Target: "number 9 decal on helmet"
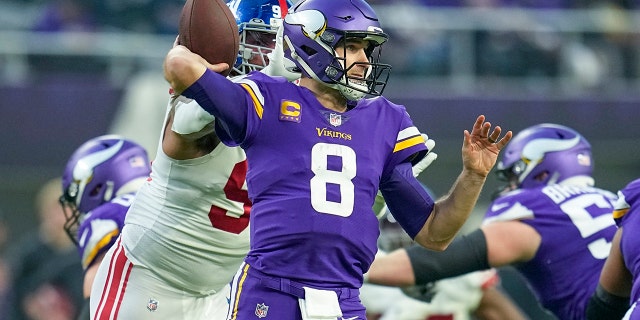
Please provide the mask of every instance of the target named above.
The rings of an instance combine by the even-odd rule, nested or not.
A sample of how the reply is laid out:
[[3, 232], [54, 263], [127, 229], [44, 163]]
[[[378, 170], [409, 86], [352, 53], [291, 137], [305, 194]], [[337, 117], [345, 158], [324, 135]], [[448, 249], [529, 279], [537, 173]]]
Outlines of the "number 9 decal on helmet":
[[231, 75], [235, 76], [247, 74], [249, 72], [263, 69], [269, 62], [268, 54], [272, 52], [275, 45], [275, 38], [278, 28], [282, 23], [283, 18], [292, 4], [290, 0], [227, 0], [226, 3], [235, 17], [239, 32], [240, 43], [238, 56]]

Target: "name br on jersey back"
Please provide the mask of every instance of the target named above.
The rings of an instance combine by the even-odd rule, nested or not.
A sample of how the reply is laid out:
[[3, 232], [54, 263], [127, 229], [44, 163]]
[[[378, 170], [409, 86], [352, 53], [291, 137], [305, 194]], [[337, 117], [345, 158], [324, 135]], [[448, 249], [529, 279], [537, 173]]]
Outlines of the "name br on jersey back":
[[393, 167], [415, 153], [425, 149], [423, 140], [410, 138], [420, 135], [402, 106], [395, 105], [383, 98], [361, 100], [349, 111], [340, 113], [324, 108], [308, 89], [273, 79], [258, 73], [254, 73], [238, 81], [252, 97], [254, 112], [250, 112], [245, 137], [235, 138], [245, 150], [249, 163], [247, 182], [252, 203], [252, 248], [246, 261], [254, 267], [269, 274], [296, 279], [302, 282], [306, 280], [322, 281], [329, 287], [349, 286], [360, 287], [363, 272], [367, 270], [374, 257], [378, 232], [378, 222], [371, 208], [381, 179]]
[[535, 257], [530, 261], [516, 265], [517, 269], [526, 277], [544, 306], [562, 319], [577, 319], [584, 318], [584, 311], [589, 298], [596, 286], [601, 269], [611, 246], [611, 241], [616, 230], [611, 214], [615, 197], [613, 193], [593, 187], [551, 185], [533, 189], [519, 189], [499, 198], [490, 206], [483, 222], [485, 224], [495, 221], [518, 220], [531, 226], [538, 232], [542, 240]]

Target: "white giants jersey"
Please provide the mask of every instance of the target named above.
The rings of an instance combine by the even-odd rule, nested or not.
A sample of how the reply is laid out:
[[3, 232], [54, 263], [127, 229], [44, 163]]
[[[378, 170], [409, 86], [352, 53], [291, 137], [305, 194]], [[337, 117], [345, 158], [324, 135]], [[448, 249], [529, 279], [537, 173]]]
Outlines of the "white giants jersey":
[[186, 160], [175, 160], [168, 157], [160, 145], [153, 163], [150, 178], [137, 193], [136, 198], [126, 217], [122, 240], [127, 257], [136, 265], [146, 267], [161, 279], [176, 287], [187, 288], [195, 294], [208, 294], [220, 291], [232, 278], [249, 249], [249, 212], [251, 205], [247, 195], [245, 179], [247, 167], [246, 156], [240, 147], [231, 148], [220, 143], [211, 153], [198, 158]]

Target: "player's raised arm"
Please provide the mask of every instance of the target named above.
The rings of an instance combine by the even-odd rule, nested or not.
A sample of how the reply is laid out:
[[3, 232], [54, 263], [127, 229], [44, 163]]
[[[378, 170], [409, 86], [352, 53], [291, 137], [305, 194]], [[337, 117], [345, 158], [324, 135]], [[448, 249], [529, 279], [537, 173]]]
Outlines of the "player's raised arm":
[[[513, 266], [527, 281], [542, 305], [560, 319], [605, 319], [619, 313], [623, 315], [630, 301], [638, 301], [633, 297], [625, 299], [622, 286], [615, 288], [609, 281], [622, 275], [618, 267], [614, 277], [605, 276], [609, 294], [597, 288], [599, 276], [606, 270], [605, 258], [614, 256], [618, 265], [622, 259], [608, 248], [616, 248], [616, 227], [611, 215], [616, 201], [615, 194], [594, 186], [592, 153], [590, 143], [580, 133], [563, 125], [544, 123], [525, 129], [512, 139], [502, 152], [502, 158], [497, 164], [497, 177], [506, 183], [488, 207], [480, 228], [467, 234], [456, 237], [443, 252], [428, 250], [418, 245], [376, 259], [367, 272], [370, 283], [390, 285], [425, 284], [441, 279], [491, 267]], [[451, 210], [460, 204], [450, 197], [465, 196], [477, 189], [461, 178], [446, 201], [455, 202], [447, 209]], [[482, 178], [480, 161], [465, 161], [465, 169]], [[465, 136], [464, 154], [479, 159], [470, 148], [474, 133]], [[478, 142], [483, 143], [484, 139], [496, 140], [501, 148], [497, 133], [487, 135], [488, 130], [480, 130]], [[545, 265], [546, 272], [554, 277], [540, 277], [540, 265]], [[587, 308], [589, 297], [585, 292], [595, 294], [591, 309]], [[590, 234], [587, 238], [580, 233], [584, 226], [590, 227]], [[437, 214], [442, 214], [440, 222], [446, 221], [445, 211], [432, 210]], [[620, 281], [629, 289], [631, 276]], [[576, 219], [575, 212], [580, 212], [580, 219]], [[568, 262], [566, 255], [575, 257]], [[632, 199], [630, 195], [624, 195], [624, 199]], [[387, 256], [395, 259], [388, 262]], [[458, 212], [450, 211], [453, 216]]]
[[502, 129], [498, 125], [491, 131], [491, 124], [485, 121], [485, 116], [481, 115], [476, 119], [471, 132], [465, 130], [462, 151], [463, 169], [448, 194], [444, 197], [437, 201], [432, 212], [424, 226], [416, 236], [415, 241], [428, 248], [438, 250], [444, 250], [451, 242], [474, 208], [487, 176], [497, 161], [499, 152], [510, 140], [513, 132], [509, 131], [501, 137]]
[[217, 119], [219, 125], [235, 140], [241, 140], [244, 136], [248, 108], [238, 108], [238, 104], [247, 101], [252, 101], [248, 93], [243, 88], [219, 73], [229, 68], [227, 63], [211, 64], [197, 54], [192, 52], [184, 46], [176, 45], [167, 54], [164, 64], [165, 77], [176, 93], [197, 101], [198, 105]]

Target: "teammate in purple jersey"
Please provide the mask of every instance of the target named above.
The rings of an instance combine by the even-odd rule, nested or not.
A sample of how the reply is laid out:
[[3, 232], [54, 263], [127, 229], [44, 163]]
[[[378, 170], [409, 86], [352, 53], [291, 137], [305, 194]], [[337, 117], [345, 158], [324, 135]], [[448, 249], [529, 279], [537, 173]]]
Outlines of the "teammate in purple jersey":
[[635, 179], [618, 192], [618, 197], [613, 214], [618, 228], [614, 237], [610, 253], [603, 267], [599, 280], [599, 284], [592, 296], [587, 309], [587, 319], [592, 320], [623, 319], [640, 319], [640, 311], [638, 307], [640, 299], [640, 281], [638, 277], [640, 270], [640, 234], [633, 231], [640, 226], [640, 179]]
[[165, 59], [165, 77], [177, 93], [192, 99], [216, 117], [216, 129], [224, 144], [241, 146], [246, 152], [248, 161], [247, 186], [253, 205], [251, 215], [251, 249], [232, 283], [229, 319], [249, 319], [268, 316], [279, 319], [365, 319], [365, 311], [358, 297], [363, 273], [367, 271], [377, 250], [378, 222], [371, 208], [379, 188], [391, 211], [407, 233], [419, 243], [432, 249], [444, 250], [472, 211], [488, 174], [495, 163], [499, 152], [511, 139], [511, 131], [502, 136], [500, 126], [493, 129], [483, 116], [478, 117], [471, 132], [465, 130], [462, 151], [463, 169], [449, 195], [435, 203], [412, 174], [411, 161], [426, 151], [424, 140], [403, 107], [380, 97], [364, 99], [365, 94], [379, 96], [386, 83], [385, 72], [389, 66], [378, 63], [380, 45], [387, 40], [371, 7], [362, 0], [309, 0], [298, 2], [283, 21], [285, 55], [303, 73], [298, 86], [281, 78], [273, 78], [260, 73], [252, 73], [233, 82], [216, 73], [229, 67], [224, 63], [212, 65], [183, 46], [174, 46]]
[[[123, 226], [126, 213], [133, 200], [135, 193], [148, 177], [151, 170], [147, 153], [140, 145], [116, 135], [105, 135], [88, 140], [75, 150], [67, 162], [62, 178], [62, 187], [63, 193], [59, 201], [66, 215], [65, 231], [77, 246], [84, 272], [84, 297], [88, 299], [96, 272], [106, 252], [115, 242]], [[79, 319], [89, 319], [88, 303], [85, 303]]]
[[413, 246], [406, 250], [399, 250], [379, 259], [371, 267], [367, 277], [371, 283], [402, 286], [428, 283], [439, 279], [490, 268], [512, 265], [526, 278], [543, 306], [561, 319], [584, 319], [586, 306], [591, 294], [595, 289], [600, 271], [608, 254], [616, 227], [610, 213], [616, 198], [615, 194], [594, 187], [592, 154], [590, 144], [581, 134], [567, 127], [553, 124], [540, 124], [528, 128], [517, 134], [505, 149], [503, 158], [498, 164], [498, 176], [507, 181], [508, 185], [491, 204], [479, 229], [456, 239], [445, 252], [432, 252]]

